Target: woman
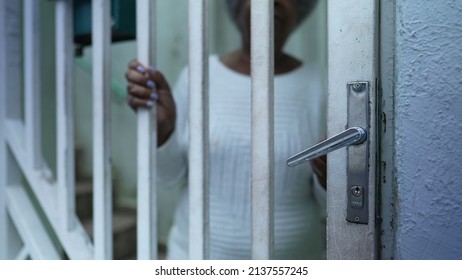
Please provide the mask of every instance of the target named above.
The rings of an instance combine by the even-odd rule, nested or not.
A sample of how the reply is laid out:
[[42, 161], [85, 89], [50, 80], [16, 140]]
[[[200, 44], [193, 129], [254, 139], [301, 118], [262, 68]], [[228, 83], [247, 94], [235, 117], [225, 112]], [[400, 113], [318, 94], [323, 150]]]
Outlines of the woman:
[[[275, 0], [274, 14], [275, 54], [275, 120], [275, 259], [319, 259], [323, 257], [324, 247], [324, 190], [316, 180], [312, 170], [306, 166], [288, 168], [285, 162], [288, 157], [313, 144], [325, 133], [325, 96], [322, 76], [316, 68], [306, 65], [282, 51], [284, 44], [293, 30], [313, 8], [316, 1], [304, 0]], [[251, 159], [250, 120], [250, 0], [227, 0], [227, 7], [242, 36], [241, 48], [220, 57], [213, 55], [209, 58], [210, 80], [209, 88], [210, 99], [210, 258], [215, 259], [251, 259], [250, 165]], [[130, 62], [126, 77], [128, 81], [128, 103], [132, 108], [157, 106], [158, 138], [158, 184], [164, 188], [180, 184], [185, 185], [175, 213], [174, 223], [169, 236], [167, 257], [171, 259], [188, 259], [188, 189], [187, 185], [188, 117], [188, 71], [183, 69], [173, 93], [161, 72], [135, 61]], [[326, 171], [322, 161], [316, 169], [322, 178]]]

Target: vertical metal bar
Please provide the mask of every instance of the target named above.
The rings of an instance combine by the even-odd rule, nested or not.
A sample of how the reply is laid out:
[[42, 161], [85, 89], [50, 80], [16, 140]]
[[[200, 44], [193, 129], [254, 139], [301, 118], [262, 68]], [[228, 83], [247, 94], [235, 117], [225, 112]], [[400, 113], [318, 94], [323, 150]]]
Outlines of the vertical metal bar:
[[57, 164], [58, 200], [59, 210], [61, 214], [63, 227], [68, 230], [73, 228], [74, 224], [75, 210], [75, 198], [74, 143], [73, 124], [72, 83], [73, 75], [72, 71], [73, 63], [73, 15], [72, 11], [73, 5], [73, 0], [64, 0], [55, 2], [56, 24], [56, 70], [57, 120]]
[[13, 235], [14, 233], [8, 214], [7, 207], [7, 187], [10, 185], [16, 185], [20, 184], [22, 179], [20, 171], [11, 154], [8, 150], [7, 141], [6, 123], [7, 119], [16, 120], [21, 120], [20, 78], [21, 48], [20, 36], [21, 32], [20, 27], [21, 12], [20, 7], [20, 2], [13, 0], [0, 0], [0, 259], [8, 259], [12, 257], [10, 247], [10, 243], [15, 239]]
[[7, 73], [8, 66], [7, 59], [7, 30], [6, 26], [7, 20], [7, 0], [0, 0], [0, 260], [4, 260], [8, 258], [8, 252], [7, 248], [8, 240], [8, 223], [6, 194], [7, 180], [6, 176], [7, 172], [7, 145], [5, 131], [6, 110], [7, 102], [6, 92], [7, 92]]
[[0, 32], [0, 104], [0, 260], [7, 259], [8, 255], [6, 250], [8, 242], [8, 219], [6, 207], [7, 207], [6, 195], [7, 179], [6, 181], [7, 160], [6, 156], [7, 150], [7, 145], [5, 131], [6, 99], [4, 82], [6, 69], [4, 53], [5, 48], [3, 47], [5, 29], [4, 28], [4, 22], [3, 3], [1, 3], [0, 10]]
[[190, 94], [189, 121], [190, 132], [189, 165], [189, 186], [190, 190], [189, 197], [189, 249], [190, 259], [207, 259], [209, 251], [209, 159], [208, 104], [208, 57], [207, 0], [189, 0], [189, 90]]
[[30, 255], [29, 251], [27, 247], [28, 246], [23, 246], [17, 254], [15, 258], [15, 260], [26, 260]]
[[[138, 109], [137, 118], [138, 125], [137, 130], [137, 182], [138, 186], [137, 197], [138, 208], [137, 213], [137, 249], [138, 259], [157, 259], [157, 219], [156, 184], [156, 158], [157, 138], [156, 115], [156, 106], [149, 110], [145, 109]], [[147, 0], [137, 0], [137, 40], [138, 60], [145, 65], [153, 65], [155, 62], [155, 1]]]
[[328, 2], [328, 120], [328, 135], [333, 135], [345, 129], [348, 124], [347, 120], [348, 112], [347, 87], [348, 83], [359, 81], [368, 81], [370, 88], [369, 102], [370, 122], [368, 142], [370, 148], [368, 160], [369, 173], [368, 186], [369, 217], [367, 225], [351, 224], [346, 221], [346, 207], [348, 182], [347, 177], [356, 174], [347, 174], [348, 154], [346, 150], [339, 152], [328, 154], [327, 167], [328, 182], [327, 203], [327, 259], [373, 259], [377, 258], [376, 205], [376, 122], [376, 100], [378, 55], [377, 48], [378, 22], [378, 1], [363, 0], [355, 2], [353, 6], [350, 0], [333, 0]]
[[111, 93], [110, 89], [111, 65], [110, 55], [111, 49], [111, 1], [103, 0], [92, 0], [92, 21], [93, 69], [93, 188], [94, 192], [93, 203], [93, 219], [95, 259], [111, 259], [113, 254], [112, 249], [112, 183], [111, 160], [110, 117], [110, 97]]
[[252, 142], [252, 165], [251, 169], [252, 179], [252, 259], [271, 259], [273, 255], [274, 240], [273, 209], [274, 184], [273, 179], [274, 151], [273, 100], [274, 49], [273, 42], [273, 13], [274, 5], [273, 1], [263, 0], [251, 0], [251, 43], [252, 109], [252, 130], [251, 134]]
[[41, 85], [40, 72], [40, 2], [35, 0], [24, 0], [24, 30], [23, 34], [24, 41], [23, 45], [24, 51], [24, 79], [25, 101], [25, 108], [26, 150], [31, 158], [32, 167], [36, 169], [40, 168], [41, 162], [41, 130], [40, 121], [41, 117], [40, 110]]

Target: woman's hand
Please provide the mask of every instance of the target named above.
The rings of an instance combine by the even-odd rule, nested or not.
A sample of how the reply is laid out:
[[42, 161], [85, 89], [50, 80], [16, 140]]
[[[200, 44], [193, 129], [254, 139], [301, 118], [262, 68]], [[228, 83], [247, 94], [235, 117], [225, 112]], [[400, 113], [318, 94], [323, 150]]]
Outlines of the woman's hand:
[[327, 176], [326, 172], [326, 168], [327, 162], [326, 163], [327, 158], [326, 155], [324, 155], [310, 161], [310, 163], [312, 167], [314, 172], [317, 176], [321, 185], [325, 188], [327, 187], [326, 182]]
[[[310, 161], [311, 166], [314, 172], [318, 178], [321, 184], [325, 189], [327, 186], [327, 157], [328, 156], [325, 155], [318, 157]], [[326, 140], [324, 139], [319, 142]]]
[[127, 88], [128, 95], [127, 98], [127, 102], [135, 111], [139, 108], [150, 108], [157, 105], [157, 111], [158, 147], [165, 143], [175, 129], [176, 115], [176, 109], [169, 85], [162, 73], [156, 70], [152, 67], [147, 67], [143, 65], [136, 60], [132, 60], [127, 67], [129, 67], [125, 74], [128, 83]]

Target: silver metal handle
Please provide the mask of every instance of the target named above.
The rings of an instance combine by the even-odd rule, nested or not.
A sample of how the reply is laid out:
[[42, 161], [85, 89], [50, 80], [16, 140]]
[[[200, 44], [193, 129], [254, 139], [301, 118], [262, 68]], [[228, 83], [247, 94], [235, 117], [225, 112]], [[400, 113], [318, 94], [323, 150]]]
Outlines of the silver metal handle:
[[344, 131], [321, 142], [289, 158], [287, 161], [288, 166], [293, 167], [315, 158], [321, 156], [338, 149], [352, 145], [357, 145], [363, 143], [367, 138], [367, 132], [363, 128], [359, 127], [351, 127]]

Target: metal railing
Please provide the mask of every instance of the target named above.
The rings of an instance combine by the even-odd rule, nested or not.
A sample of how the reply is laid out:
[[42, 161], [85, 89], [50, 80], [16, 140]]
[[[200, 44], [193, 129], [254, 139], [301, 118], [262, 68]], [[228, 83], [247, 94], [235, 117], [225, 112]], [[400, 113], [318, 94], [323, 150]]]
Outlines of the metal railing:
[[[56, 45], [57, 73], [56, 77], [57, 103], [56, 109], [57, 121], [57, 181], [41, 156], [40, 133], [40, 32], [39, 1], [23, 0], [24, 17], [21, 16], [21, 2], [11, 0], [2, 0], [0, 10], [2, 14], [0, 28], [1, 43], [0, 50], [2, 58], [0, 65], [1, 88], [0, 93], [0, 129], [2, 133], [0, 139], [0, 173], [1, 212], [0, 220], [2, 231], [0, 235], [1, 244], [11, 245], [11, 241], [15, 240], [14, 233], [18, 231], [21, 242], [19, 252], [8, 251], [11, 246], [2, 246], [2, 258], [40, 258], [53, 259], [63, 257], [59, 249], [55, 246], [50, 233], [42, 223], [37, 206], [33, 204], [26, 190], [23, 178], [27, 181], [38, 203], [67, 256], [72, 259], [93, 259], [93, 245], [75, 215], [74, 146], [73, 142], [72, 83], [72, 57], [73, 53], [72, 40], [72, 21], [72, 1], [56, 1]], [[24, 101], [21, 97], [21, 80], [24, 81]], [[24, 119], [22, 115], [21, 106], [24, 106]], [[21, 30], [21, 18], [25, 21]], [[25, 54], [20, 52], [22, 44]], [[20, 42], [23, 35], [24, 41]]]

